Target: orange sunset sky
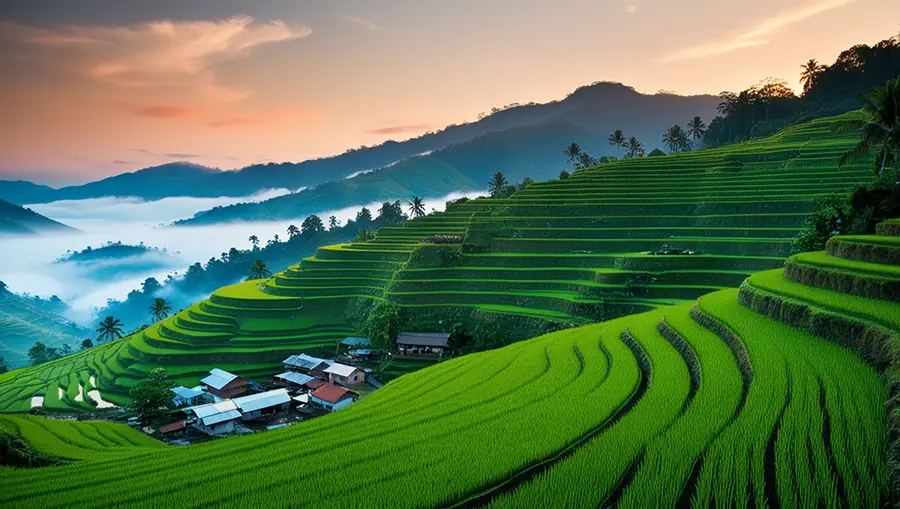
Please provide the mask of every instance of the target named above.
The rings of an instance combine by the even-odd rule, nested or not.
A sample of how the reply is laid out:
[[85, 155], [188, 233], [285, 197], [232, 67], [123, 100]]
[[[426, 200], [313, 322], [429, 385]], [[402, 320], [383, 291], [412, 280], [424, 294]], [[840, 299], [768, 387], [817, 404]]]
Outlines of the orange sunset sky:
[[762, 0], [739, 2], [716, 0], [553, 0], [457, 0], [449, 3], [428, 0], [166, 1], [34, 1], [4, 2], [0, 9], [0, 113], [0, 179], [25, 179], [52, 185], [74, 184], [181, 159], [230, 170], [256, 162], [293, 161], [339, 153], [347, 148], [414, 136], [453, 123], [475, 119], [477, 114], [508, 103], [559, 99], [577, 87], [599, 80], [620, 81], [648, 94], [664, 89], [687, 95], [743, 89], [767, 76], [785, 78], [798, 89], [799, 65], [811, 57], [829, 65], [840, 51], [856, 43], [874, 43], [900, 32], [900, 0]]

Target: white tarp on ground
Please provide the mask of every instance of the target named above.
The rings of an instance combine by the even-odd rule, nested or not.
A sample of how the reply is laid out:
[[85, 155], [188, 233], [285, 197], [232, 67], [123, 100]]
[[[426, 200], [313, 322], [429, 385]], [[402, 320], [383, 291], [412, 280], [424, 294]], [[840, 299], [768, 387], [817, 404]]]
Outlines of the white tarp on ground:
[[42, 396], [35, 396], [31, 398], [31, 408], [36, 408], [43, 407], [44, 401], [44, 397]]

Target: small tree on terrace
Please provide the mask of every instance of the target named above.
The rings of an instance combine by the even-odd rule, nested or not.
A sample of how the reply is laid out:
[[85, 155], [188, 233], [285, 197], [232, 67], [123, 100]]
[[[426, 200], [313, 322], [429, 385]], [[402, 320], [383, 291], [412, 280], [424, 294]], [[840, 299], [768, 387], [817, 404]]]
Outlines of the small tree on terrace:
[[687, 127], [687, 131], [693, 140], [698, 140], [702, 139], [706, 132], [706, 125], [700, 116], [695, 116], [688, 122]]
[[644, 156], [644, 146], [637, 138], [632, 136], [629, 139], [627, 143], [626, 157], [631, 158], [635, 158]]
[[674, 125], [668, 129], [666, 133], [663, 135], [662, 140], [669, 150], [670, 153], [676, 153], [689, 148], [690, 142], [687, 134], [680, 125]]
[[585, 152], [581, 152], [578, 157], [576, 166], [579, 168], [585, 168], [596, 165], [598, 163], [595, 159]]
[[158, 322], [168, 317], [171, 311], [171, 307], [165, 299], [157, 297], [153, 301], [149, 308], [153, 322]]
[[381, 301], [369, 311], [363, 328], [366, 335], [370, 338], [372, 346], [377, 349], [387, 351], [393, 350], [394, 342], [394, 338], [399, 334], [400, 318], [399, 307], [394, 303], [387, 301]]
[[248, 280], [263, 279], [270, 277], [271, 273], [268, 268], [266, 263], [263, 261], [258, 259], [253, 262], [250, 268]]
[[107, 316], [101, 321], [100, 326], [95, 330], [98, 334], [97, 341], [98, 343], [111, 340], [120, 339], [124, 334], [122, 327], [123, 325], [121, 321], [111, 316]]
[[573, 142], [568, 146], [564, 152], [567, 157], [567, 161], [574, 166], [582, 152], [581, 148], [578, 144]]
[[89, 339], [84, 339], [81, 343], [81, 348], [82, 350], [86, 350], [91, 348], [95, 345], [94, 344], [92, 340], [88, 338]]
[[868, 94], [858, 96], [865, 103], [862, 109], [866, 119], [846, 121], [836, 125], [834, 129], [840, 132], [861, 131], [861, 139], [859, 143], [842, 156], [839, 161], [839, 167], [853, 163], [868, 156], [873, 150], [877, 150], [875, 158], [875, 164], [879, 175], [883, 173], [885, 168], [893, 165], [900, 161], [900, 78], [887, 81], [885, 87], [875, 87], [873, 91]]
[[409, 208], [411, 216], [417, 218], [426, 215], [425, 206], [423, 200], [418, 196], [414, 196], [411, 201], [407, 204]]
[[129, 394], [133, 400], [132, 410], [139, 416], [142, 422], [146, 423], [164, 416], [173, 408], [171, 389], [174, 385], [163, 368], [154, 368], [147, 377], [140, 381], [130, 390]]
[[619, 153], [619, 149], [627, 144], [627, 141], [622, 130], [620, 129], [615, 129], [613, 133], [609, 136], [608, 140], [609, 144], [617, 147], [617, 154]]
[[502, 172], [496, 172], [491, 179], [489, 183], [489, 190], [492, 197], [501, 194], [506, 186], [508, 185], [508, 181]]
[[302, 234], [305, 235], [316, 234], [321, 233], [325, 231], [325, 226], [321, 219], [316, 215], [311, 215], [304, 220], [301, 226]]

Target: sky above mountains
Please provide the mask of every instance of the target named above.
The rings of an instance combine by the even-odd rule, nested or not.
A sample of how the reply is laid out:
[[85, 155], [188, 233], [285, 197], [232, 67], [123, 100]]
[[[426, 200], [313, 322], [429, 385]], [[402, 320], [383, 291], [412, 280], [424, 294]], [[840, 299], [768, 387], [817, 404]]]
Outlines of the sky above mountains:
[[895, 0], [759, 0], [750, 4], [712, 0], [627, 0], [623, 2], [587, 0], [463, 0], [439, 2], [413, 0], [265, 1], [211, 0], [138, 2], [33, 0], [0, 4], [0, 65], [4, 70], [0, 86], [0, 179], [24, 179], [55, 185], [79, 183], [174, 160], [186, 160], [222, 168], [235, 168], [258, 162], [300, 160], [339, 153], [348, 148], [411, 137], [453, 123], [474, 120], [479, 113], [509, 103], [560, 99], [577, 87], [599, 80], [620, 81], [648, 94], [663, 89], [688, 95], [742, 89], [767, 76], [785, 78], [798, 88], [799, 65], [811, 57], [830, 64], [840, 51], [856, 43], [874, 43], [899, 31], [900, 3]]

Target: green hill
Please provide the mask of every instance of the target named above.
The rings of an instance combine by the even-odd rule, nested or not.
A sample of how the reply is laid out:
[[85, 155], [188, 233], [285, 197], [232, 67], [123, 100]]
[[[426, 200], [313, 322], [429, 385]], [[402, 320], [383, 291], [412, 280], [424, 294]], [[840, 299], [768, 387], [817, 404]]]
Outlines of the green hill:
[[[476, 338], [479, 347], [496, 347], [558, 329], [600, 321], [689, 301], [715, 290], [738, 286], [752, 272], [780, 267], [816, 198], [846, 191], [872, 178], [867, 164], [835, 169], [837, 156], [855, 143], [852, 135], [833, 135], [829, 127], [836, 119], [825, 119], [787, 129], [768, 139], [723, 148], [659, 157], [627, 160], [579, 171], [567, 180], [536, 183], [505, 200], [482, 199], [451, 205], [446, 212], [412, 220], [400, 227], [380, 229], [374, 241], [322, 247], [316, 255], [266, 281], [249, 281], [220, 289], [201, 302], [133, 336], [18, 374], [0, 387], [0, 411], [28, 410], [32, 396], [74, 386], [72, 380], [94, 375], [103, 398], [116, 402], [126, 402], [128, 389], [154, 367], [165, 366], [181, 385], [193, 386], [214, 364], [252, 378], [273, 375], [286, 356], [301, 351], [332, 354], [339, 339], [361, 333], [353, 315], [384, 298], [400, 305], [404, 328], [419, 330], [448, 330], [456, 322]], [[650, 255], [642, 253], [667, 245], [704, 251], [699, 255]], [[424, 239], [437, 234], [464, 236], [464, 245], [421, 243]], [[397, 363], [389, 369], [393, 375], [421, 366]], [[84, 403], [64, 400], [48, 404], [79, 409]]]
[[65, 345], [76, 349], [84, 338], [92, 336], [92, 333], [57, 314], [37, 306], [25, 299], [7, 290], [0, 290], [0, 354], [9, 368], [27, 366], [30, 362], [27, 353], [37, 340], [50, 347], [58, 347]]
[[[815, 255], [817, 276], [782, 269], [755, 273], [738, 289], [717, 291], [690, 302], [596, 324], [560, 331], [493, 350], [449, 360], [396, 380], [344, 411], [281, 430], [178, 448], [124, 450], [115, 456], [93, 456], [70, 466], [8, 472], [0, 480], [0, 504], [18, 507], [272, 506], [286, 503], [324, 507], [637, 507], [681, 506], [880, 507], [892, 496], [888, 465], [888, 418], [897, 411], [887, 389], [897, 378], [900, 302], [863, 296], [873, 272], [895, 283], [899, 237], [868, 236], [832, 239], [826, 252]], [[27, 373], [0, 375], [7, 390]], [[855, 279], [852, 293], [843, 293], [833, 281]], [[110, 344], [89, 358], [115, 358]], [[791, 258], [789, 265], [808, 263], [804, 255]]]
[[74, 233], [78, 231], [68, 226], [45, 217], [30, 210], [0, 199], [0, 236], [7, 235], [62, 233]]

